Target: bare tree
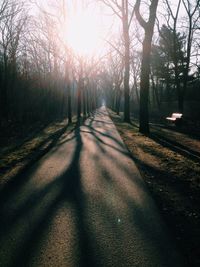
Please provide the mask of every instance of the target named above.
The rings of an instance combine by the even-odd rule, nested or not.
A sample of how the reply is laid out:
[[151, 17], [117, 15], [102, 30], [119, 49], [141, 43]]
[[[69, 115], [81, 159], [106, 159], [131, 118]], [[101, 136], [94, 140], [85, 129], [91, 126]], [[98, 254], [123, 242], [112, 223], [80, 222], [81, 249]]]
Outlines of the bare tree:
[[[27, 19], [26, 11], [24, 8], [24, 3], [16, 3], [12, 1], [8, 2], [3, 1], [3, 7], [1, 7], [1, 14], [2, 16], [0, 22], [0, 38], [1, 52], [3, 55], [3, 80], [0, 93], [1, 97], [1, 106], [2, 114], [6, 119], [8, 116], [9, 104], [11, 101], [12, 102], [14, 97], [13, 94], [13, 87], [15, 82], [16, 72], [16, 65], [17, 55], [19, 51], [19, 47], [20, 39], [23, 33], [24, 27], [26, 23]], [[10, 102], [9, 102], [8, 98], [11, 98]]]
[[123, 43], [121, 42], [121, 38], [117, 37], [118, 38], [112, 38], [112, 42], [109, 42], [110, 46], [110, 48], [109, 52], [107, 56], [109, 73], [112, 77], [112, 85], [113, 89], [112, 98], [112, 103], [111, 108], [118, 114], [119, 114], [121, 101], [122, 93], [122, 86], [124, 75], [124, 64], [123, 47]]
[[114, 0], [99, 0], [102, 2], [110, 8], [117, 17], [121, 20], [124, 44], [124, 121], [129, 122], [130, 122], [130, 89], [129, 85], [130, 75], [130, 27], [131, 23], [134, 13], [134, 8], [132, 4], [127, 0], [118, 1]]
[[135, 12], [137, 20], [144, 30], [145, 33], [143, 42], [142, 47], [143, 45], [142, 56], [141, 70], [140, 89], [140, 132], [144, 133], [145, 134], [149, 133], [149, 112], [148, 108], [149, 96], [149, 86], [150, 64], [151, 46], [153, 34], [157, 8], [158, 4], [158, 0], [152, 0], [149, 7], [149, 17], [148, 21], [145, 21], [140, 12], [140, 8], [141, 0], [137, 0], [136, 3], [135, 8]]
[[131, 93], [131, 94], [134, 99], [134, 93], [135, 95], [137, 104], [139, 105], [140, 99], [139, 93], [139, 89], [138, 87], [140, 78], [141, 62], [141, 53], [137, 51], [133, 51], [132, 53], [131, 64], [131, 72], [133, 83], [132, 82]]
[[9, 15], [5, 13], [6, 9], [7, 9], [9, 4], [9, 0], [3, 0], [0, 5], [0, 20], [1, 20], [5, 17], [3, 16]]
[[[177, 42], [177, 26], [179, 14], [181, 3], [182, 0], [179, 0], [175, 12], [173, 12], [172, 8], [168, 0], [165, 0], [165, 2], [167, 6], [167, 10], [168, 14], [167, 19], [167, 25], [171, 30], [173, 34], [173, 57], [174, 69], [175, 77], [175, 81], [178, 98], [178, 108], [181, 113], [183, 108], [182, 105], [182, 101], [183, 97], [181, 88], [180, 84], [180, 80], [179, 61], [177, 52], [179, 49]], [[170, 21], [172, 18], [172, 26], [170, 25]], [[162, 37], [165, 38], [165, 36]]]
[[200, 18], [200, 0], [193, 1], [189, 0], [182, 0], [187, 16], [188, 19], [187, 24], [188, 22], [187, 29], [188, 27], [186, 46], [186, 54], [185, 58], [186, 60], [186, 64], [184, 69], [184, 73], [183, 88], [181, 95], [180, 107], [180, 111], [183, 112], [184, 108], [184, 98], [187, 87], [188, 77], [189, 72], [190, 68], [191, 56], [192, 47], [194, 34], [197, 24], [197, 23]]

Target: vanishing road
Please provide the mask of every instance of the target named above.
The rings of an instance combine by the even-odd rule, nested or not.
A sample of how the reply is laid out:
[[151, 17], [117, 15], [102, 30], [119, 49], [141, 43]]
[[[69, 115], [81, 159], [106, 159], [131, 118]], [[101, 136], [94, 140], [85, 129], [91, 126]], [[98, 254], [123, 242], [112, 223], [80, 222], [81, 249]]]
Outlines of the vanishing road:
[[72, 133], [63, 135], [51, 151], [42, 158], [14, 183], [7, 184], [0, 192], [0, 267], [64, 267], [143, 267], [182, 267], [181, 259], [164, 223], [163, 223], [135, 165], [123, 143], [105, 108], [103, 106], [81, 126]]

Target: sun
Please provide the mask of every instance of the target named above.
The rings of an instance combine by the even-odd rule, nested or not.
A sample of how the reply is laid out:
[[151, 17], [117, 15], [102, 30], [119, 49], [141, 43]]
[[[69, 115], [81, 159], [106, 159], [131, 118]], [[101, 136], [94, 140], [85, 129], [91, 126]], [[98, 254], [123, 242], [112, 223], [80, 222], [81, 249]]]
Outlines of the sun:
[[76, 53], [83, 56], [93, 55], [93, 54], [97, 53], [100, 42], [101, 37], [100, 36], [100, 31], [99, 24], [95, 16], [90, 13], [92, 12], [80, 11], [79, 11], [69, 19], [66, 32], [66, 40], [68, 44], [74, 51]]

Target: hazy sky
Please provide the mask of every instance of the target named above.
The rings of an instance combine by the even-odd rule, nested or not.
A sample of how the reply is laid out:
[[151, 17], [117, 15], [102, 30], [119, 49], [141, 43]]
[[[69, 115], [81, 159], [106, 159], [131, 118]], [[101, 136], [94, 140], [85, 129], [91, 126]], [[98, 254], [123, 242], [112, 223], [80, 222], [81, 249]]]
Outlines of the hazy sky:
[[[105, 43], [105, 39], [112, 38], [112, 33], [118, 32], [121, 25], [119, 20], [116, 16], [112, 16], [112, 11], [104, 5], [100, 5], [91, 0], [90, 1], [78, 0], [37, 0], [43, 7], [46, 7], [48, 2], [49, 9], [53, 9], [53, 12], [59, 12], [57, 8], [58, 4], [59, 3], [65, 7], [66, 15], [66, 19], [65, 26], [63, 23], [63, 29], [66, 40], [74, 49], [77, 53], [81, 53], [86, 55], [90, 54], [99, 53]], [[161, 21], [161, 24], [165, 22], [163, 15], [165, 12], [165, 5], [163, 5], [163, 0], [159, 0], [158, 16]], [[178, 0], [170, 1], [170, 5], [175, 11], [177, 6]], [[180, 18], [183, 16], [183, 9], [181, 7]], [[87, 4], [88, 1], [91, 4]]]

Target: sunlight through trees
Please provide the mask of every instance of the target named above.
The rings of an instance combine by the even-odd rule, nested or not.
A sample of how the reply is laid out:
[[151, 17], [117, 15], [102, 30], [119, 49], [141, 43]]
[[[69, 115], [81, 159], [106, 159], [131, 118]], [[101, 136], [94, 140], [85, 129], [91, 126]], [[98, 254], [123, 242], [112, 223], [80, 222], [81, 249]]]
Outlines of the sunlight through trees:
[[124, 120], [129, 123], [131, 118], [139, 119], [141, 132], [148, 133], [149, 129], [149, 120], [164, 117], [173, 111], [187, 112], [188, 116], [192, 115], [198, 117], [200, 113], [199, 107], [199, 95], [197, 91], [199, 87], [199, 48], [200, 13], [198, 0], [181, 0], [173, 2], [168, 0], [162, 1], [115, 1], [111, 0], [79, 1], [58, 0], [46, 1], [33, 0], [29, 1], [1, 0], [0, 5], [0, 107], [1, 126], [14, 122], [50, 121], [67, 117], [70, 123], [73, 116], [80, 117], [88, 114], [103, 102], [119, 114], [123, 113]]

